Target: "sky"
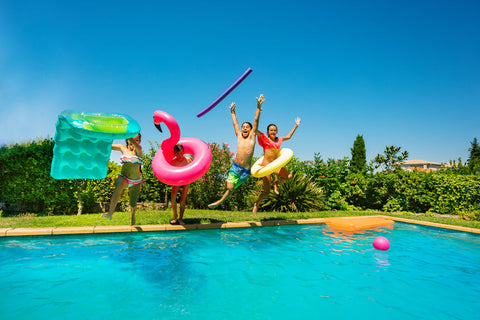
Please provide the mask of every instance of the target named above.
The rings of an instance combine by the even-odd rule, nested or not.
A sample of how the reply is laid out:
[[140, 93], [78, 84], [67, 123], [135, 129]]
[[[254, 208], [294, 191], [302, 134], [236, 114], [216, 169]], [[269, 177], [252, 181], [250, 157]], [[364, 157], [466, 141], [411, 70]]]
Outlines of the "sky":
[[[475, 137], [480, 138], [480, 2], [451, 0], [359, 1], [261, 1], [190, 1], [102, 1], [1, 0], [0, 5], [0, 145], [18, 143], [55, 136], [55, 125], [59, 114], [64, 110], [129, 114], [141, 125], [143, 148], [169, 137], [167, 132], [160, 134], [153, 125], [152, 117], [155, 110], [165, 110], [178, 121], [182, 137], [195, 137], [207, 142], [227, 143], [235, 153], [237, 143], [228, 106], [235, 101], [239, 122], [253, 121], [257, 97], [262, 93], [265, 97], [259, 128], [263, 132], [269, 123], [277, 124], [279, 136], [287, 135], [294, 125], [296, 116], [301, 118], [301, 124], [291, 139], [281, 146], [291, 148], [300, 160], [312, 160], [317, 153], [325, 160], [351, 157], [351, 149], [357, 134], [364, 137], [368, 162], [392, 144], [410, 152], [408, 158], [439, 162], [468, 158], [471, 143]], [[200, 118], [195, 115], [207, 107], [250, 67], [254, 71], [215, 108]], [[254, 156], [261, 156], [263, 150], [257, 144]], [[113, 161], [121, 155], [112, 154]]]

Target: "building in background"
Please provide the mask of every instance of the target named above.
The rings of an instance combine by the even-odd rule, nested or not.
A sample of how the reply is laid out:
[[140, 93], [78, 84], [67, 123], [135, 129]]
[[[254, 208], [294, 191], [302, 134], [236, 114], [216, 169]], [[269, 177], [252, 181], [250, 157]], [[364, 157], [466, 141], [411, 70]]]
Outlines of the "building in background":
[[434, 162], [422, 160], [405, 160], [400, 163], [400, 165], [403, 170], [410, 171], [421, 171], [428, 172], [435, 171], [441, 168], [443, 164]]

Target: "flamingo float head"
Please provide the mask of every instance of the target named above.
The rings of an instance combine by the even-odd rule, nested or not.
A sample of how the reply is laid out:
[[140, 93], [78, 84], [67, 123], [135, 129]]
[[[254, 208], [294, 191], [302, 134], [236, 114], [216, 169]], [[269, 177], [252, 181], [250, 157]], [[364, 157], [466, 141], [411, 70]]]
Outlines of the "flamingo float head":
[[170, 132], [170, 137], [164, 140], [161, 145], [162, 150], [167, 153], [166, 156], [169, 160], [174, 157], [173, 150], [174, 146], [176, 145], [179, 140], [181, 135], [179, 126], [176, 120], [169, 114], [163, 111], [158, 110], [153, 113], [153, 119], [155, 127], [161, 132], [163, 132], [160, 125], [163, 121], [168, 128]]

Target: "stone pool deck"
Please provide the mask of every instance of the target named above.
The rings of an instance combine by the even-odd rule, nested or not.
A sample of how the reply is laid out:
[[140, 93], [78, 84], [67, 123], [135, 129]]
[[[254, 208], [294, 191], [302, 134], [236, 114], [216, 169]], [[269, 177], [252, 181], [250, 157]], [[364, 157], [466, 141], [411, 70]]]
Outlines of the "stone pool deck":
[[[139, 225], [131, 226], [127, 225], [107, 226], [66, 227], [23, 228], [0, 228], [0, 237], [23, 236], [48, 235], [83, 234], [116, 233], [160, 231], [176, 231], [206, 229], [219, 229], [236, 228], [291, 225], [318, 224], [325, 223], [326, 218], [313, 218], [311, 219], [275, 220], [265, 221], [222, 222], [207, 224], [170, 225], [171, 224], [153, 225]], [[348, 217], [348, 219], [357, 219], [380, 218], [401, 222], [423, 225], [427, 226], [480, 234], [480, 229], [457, 226], [394, 217], [378, 215], [370, 216]]]

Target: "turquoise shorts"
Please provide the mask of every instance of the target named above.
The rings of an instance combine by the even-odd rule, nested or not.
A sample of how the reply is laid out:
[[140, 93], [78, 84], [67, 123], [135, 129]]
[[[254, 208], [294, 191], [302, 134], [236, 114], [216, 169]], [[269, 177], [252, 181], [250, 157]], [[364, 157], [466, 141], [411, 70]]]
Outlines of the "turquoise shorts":
[[235, 162], [232, 166], [229, 172], [228, 178], [227, 179], [227, 183], [231, 183], [234, 184], [234, 189], [236, 189], [242, 184], [250, 177], [251, 173], [251, 171], [242, 167]]

